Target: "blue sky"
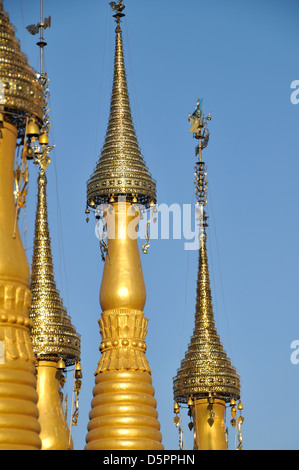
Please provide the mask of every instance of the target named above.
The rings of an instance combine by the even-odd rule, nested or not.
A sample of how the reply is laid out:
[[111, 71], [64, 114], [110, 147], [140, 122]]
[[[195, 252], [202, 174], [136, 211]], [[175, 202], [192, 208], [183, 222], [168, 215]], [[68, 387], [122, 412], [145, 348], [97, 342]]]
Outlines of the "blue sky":
[[[241, 377], [245, 421], [243, 428], [245, 449], [299, 449], [297, 390], [299, 386], [299, 366], [291, 363], [291, 343], [299, 338], [298, 204], [299, 160], [298, 139], [299, 105], [291, 102], [291, 83], [299, 78], [298, 62], [299, 4], [294, 0], [209, 0], [162, 1], [127, 0], [123, 30], [126, 66], [133, 118], [141, 150], [158, 187], [158, 203], [194, 203], [193, 175], [195, 142], [189, 132], [188, 114], [193, 111], [198, 97], [203, 97], [205, 112], [212, 111], [210, 143], [204, 154], [208, 170], [209, 186], [207, 211], [209, 216], [208, 249], [216, 325], [224, 347]], [[86, 183], [99, 157], [106, 130], [112, 84], [115, 27], [108, 1], [44, 0], [44, 16], [52, 16], [52, 27], [46, 31], [45, 67], [50, 79], [52, 128], [51, 139], [55, 147], [48, 173], [48, 205], [56, 281], [73, 323], [81, 335], [83, 379], [78, 427], [72, 429], [75, 448], [84, 448], [95, 371], [99, 357], [100, 336], [97, 322], [100, 316], [99, 293], [103, 266], [92, 222], [84, 222]], [[145, 314], [149, 319], [147, 356], [152, 372], [164, 445], [167, 450], [178, 449], [178, 434], [173, 422], [172, 380], [183, 357], [193, 330], [198, 256], [196, 252], [184, 250], [184, 240], [152, 240], [149, 254], [141, 256], [147, 291]], [[31, 66], [39, 71], [39, 53], [35, 38], [26, 31], [26, 26], [39, 21], [39, 0], [3, 0]], [[28, 256], [31, 261], [36, 197], [37, 168], [30, 166], [30, 190], [26, 212], [21, 215], [20, 226]], [[186, 418], [184, 424], [187, 448], [192, 446]]]

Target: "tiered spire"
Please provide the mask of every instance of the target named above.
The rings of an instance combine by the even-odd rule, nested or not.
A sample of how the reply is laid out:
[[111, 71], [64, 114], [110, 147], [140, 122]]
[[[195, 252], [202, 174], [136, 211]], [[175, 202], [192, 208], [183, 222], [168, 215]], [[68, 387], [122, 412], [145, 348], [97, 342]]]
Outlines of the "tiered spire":
[[102, 340], [100, 347], [101, 357], [95, 373], [96, 377], [85, 449], [90, 450], [159, 450], [163, 448], [150, 369], [145, 355], [146, 347], [145, 339], [148, 321], [144, 316], [143, 311], [146, 299], [146, 294], [137, 240], [129, 235], [129, 225], [138, 225], [140, 214], [138, 204], [148, 207], [156, 201], [155, 184], [151, 177], [141, 155], [133, 125], [127, 88], [123, 54], [122, 34], [120, 24], [124, 8], [121, 0], [111, 3], [116, 21], [116, 38], [114, 76], [110, 115], [105, 142], [100, 159], [94, 172], [87, 185], [87, 214], [93, 208], [106, 203], [110, 204], [108, 211], [104, 208], [96, 212], [97, 216], [106, 219], [108, 238], [107, 251], [100, 293], [100, 303], [103, 311], [99, 321]]
[[141, 154], [133, 123], [129, 98], [124, 60], [122, 33], [120, 24], [121, 18], [125, 16], [123, 12], [125, 7], [119, 0], [118, 3], [112, 2], [117, 24], [116, 31], [114, 71], [114, 76], [109, 121], [104, 145], [97, 165], [87, 185], [87, 205], [93, 207], [110, 201], [111, 197], [124, 196], [147, 207], [151, 201], [156, 202], [156, 183], [152, 178]]
[[[210, 113], [206, 119], [203, 114], [202, 100], [198, 100], [196, 109], [193, 114], [188, 116], [191, 126], [190, 130], [198, 141], [196, 152], [198, 159], [195, 168], [195, 188], [200, 225], [200, 236], [199, 261], [195, 318], [195, 325], [188, 349], [175, 378], [173, 382], [174, 386], [175, 412], [179, 412], [178, 403], [188, 404], [194, 423], [194, 449], [213, 449], [226, 448], [224, 419], [219, 420], [219, 416], [224, 413], [225, 403], [232, 401], [232, 423], [234, 427], [243, 423], [242, 415], [238, 422], [234, 421], [236, 411], [233, 405], [240, 399], [240, 378], [224, 350], [215, 326], [210, 283], [207, 250], [207, 217], [205, 209], [207, 202], [207, 174], [205, 164], [202, 160], [202, 150], [208, 145], [209, 133], [206, 122], [211, 119]], [[179, 427], [180, 421], [177, 416], [174, 423]], [[213, 410], [213, 406], [219, 408], [216, 414]], [[218, 413], [218, 421], [214, 419]], [[241, 433], [239, 432], [240, 442], [241, 446]], [[242, 409], [241, 402], [238, 410]], [[205, 427], [208, 421], [210, 426]]]
[[35, 225], [34, 247], [32, 263], [31, 285], [32, 299], [30, 317], [33, 322], [33, 327], [31, 331], [31, 337], [35, 354], [38, 360], [53, 360], [57, 362], [62, 356], [67, 366], [71, 365], [80, 360], [80, 337], [73, 326], [61, 299], [59, 292], [56, 287], [52, 257], [47, 208], [47, 197], [46, 193], [47, 181], [45, 170], [41, 167], [38, 179], [38, 195]]
[[231, 398], [239, 398], [240, 394], [240, 382], [239, 377], [227, 356], [224, 350], [215, 326], [211, 294], [207, 253], [207, 235], [203, 233], [201, 246], [199, 252], [199, 264], [197, 284], [197, 293], [194, 331], [186, 354], [174, 382], [175, 400], [182, 402], [188, 402], [189, 397], [204, 396], [208, 397], [212, 395], [230, 401]]
[[[36, 212], [34, 245], [32, 263], [31, 289], [32, 295], [31, 311], [29, 315], [33, 324], [31, 331], [31, 339], [37, 362], [37, 389], [39, 396], [38, 404], [41, 427], [42, 450], [64, 450], [72, 448], [71, 432], [68, 427], [60, 396], [60, 390], [64, 385], [65, 380], [63, 373], [65, 368], [76, 365], [74, 376], [76, 380], [74, 391], [77, 397], [81, 387], [80, 344], [80, 338], [72, 324], [56, 286], [53, 266], [47, 207], [47, 183], [46, 170], [51, 161], [49, 155], [54, 146], [49, 145], [49, 132], [50, 128], [48, 79], [43, 70], [43, 50], [46, 45], [43, 34], [45, 28], [51, 25], [51, 18], [43, 20], [43, 0], [41, 0], [41, 16], [40, 23], [28, 27], [29, 32], [34, 35], [40, 33], [40, 41], [36, 44], [40, 47], [41, 55], [41, 71], [39, 80], [42, 84], [45, 104], [41, 132], [32, 131], [31, 146], [27, 149], [34, 161], [39, 167], [37, 207]], [[76, 409], [71, 423], [76, 425], [78, 409]], [[35, 142], [36, 137], [40, 140]]]

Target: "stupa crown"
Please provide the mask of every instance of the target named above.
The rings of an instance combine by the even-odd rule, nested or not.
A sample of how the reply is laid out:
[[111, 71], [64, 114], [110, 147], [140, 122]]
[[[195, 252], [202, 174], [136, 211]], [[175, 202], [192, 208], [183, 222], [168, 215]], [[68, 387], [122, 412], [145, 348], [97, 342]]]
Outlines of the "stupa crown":
[[91, 208], [100, 204], [108, 203], [112, 197], [124, 196], [128, 199], [148, 207], [151, 202], [156, 202], [156, 184], [147, 167], [140, 150], [135, 131], [132, 116], [128, 90], [125, 66], [121, 22], [121, 18], [125, 16], [123, 12], [125, 7], [121, 1], [109, 3], [113, 10], [117, 25], [115, 32], [116, 33], [114, 67], [114, 75], [108, 126], [104, 143], [98, 163], [87, 184], [87, 205]]

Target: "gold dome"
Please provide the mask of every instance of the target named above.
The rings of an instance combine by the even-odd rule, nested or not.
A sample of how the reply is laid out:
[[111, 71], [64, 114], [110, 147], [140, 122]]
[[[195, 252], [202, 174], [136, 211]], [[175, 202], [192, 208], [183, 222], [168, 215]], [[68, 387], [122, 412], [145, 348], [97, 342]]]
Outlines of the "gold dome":
[[32, 68], [29, 65], [27, 58], [21, 51], [19, 42], [15, 36], [15, 30], [12, 24], [10, 23], [8, 14], [4, 10], [2, 0], [0, 0], [0, 82], [4, 83], [1, 93], [0, 105], [4, 106], [2, 111], [6, 121], [10, 122], [15, 125], [18, 129], [24, 129], [26, 122], [23, 116], [35, 116], [41, 123], [43, 116], [43, 93], [41, 84]]

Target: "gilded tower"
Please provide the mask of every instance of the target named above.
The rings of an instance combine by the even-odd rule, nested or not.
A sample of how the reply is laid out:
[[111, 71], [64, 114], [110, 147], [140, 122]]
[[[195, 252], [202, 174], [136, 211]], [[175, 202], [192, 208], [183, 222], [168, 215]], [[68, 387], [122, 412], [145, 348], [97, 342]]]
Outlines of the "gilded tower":
[[211, 119], [210, 114], [205, 118], [202, 107], [202, 100], [198, 100], [196, 108], [193, 114], [188, 116], [191, 126], [190, 131], [198, 141], [196, 148], [195, 185], [197, 212], [200, 230], [199, 237], [199, 261], [197, 283], [197, 292], [195, 314], [195, 325], [188, 349], [173, 382], [175, 404], [173, 409], [176, 414], [174, 422], [181, 432], [180, 404], [189, 406], [188, 413], [191, 419], [190, 426], [194, 433], [194, 450], [226, 450], [228, 446], [225, 419], [226, 405], [230, 403], [231, 411], [231, 423], [238, 435], [238, 449], [242, 449], [242, 434], [241, 430], [243, 419], [241, 412], [243, 408], [240, 398], [240, 378], [223, 348], [215, 326], [210, 283], [207, 250], [207, 216], [205, 208], [207, 201], [207, 173], [205, 163], [202, 159], [202, 151], [208, 145], [209, 137], [207, 122]]
[[90, 450], [116, 449], [121, 450], [163, 449], [154, 390], [152, 383], [151, 370], [145, 355], [146, 347], [145, 337], [147, 332], [148, 321], [143, 312], [146, 300], [146, 293], [137, 241], [136, 232], [140, 216], [141, 206], [146, 210], [156, 203], [156, 186], [145, 164], [138, 145], [131, 114], [124, 60], [121, 20], [125, 15], [122, 0], [110, 3], [116, 21], [115, 42], [114, 77], [108, 126], [104, 144], [99, 161], [87, 185], [87, 215], [91, 209], [96, 209], [96, 216], [107, 231], [108, 243], [100, 235], [100, 244], [105, 262], [99, 300], [103, 311], [99, 322], [102, 341], [100, 348], [101, 355], [95, 375], [96, 377], [85, 449]]
[[27, 153], [39, 167], [37, 205], [35, 223], [31, 281], [32, 302], [29, 316], [32, 321], [32, 326], [30, 335], [36, 359], [39, 420], [41, 427], [40, 437], [42, 442], [42, 450], [63, 450], [72, 449], [71, 430], [67, 423], [67, 407], [63, 408], [63, 389], [65, 381], [64, 371], [74, 366], [73, 396], [75, 411], [71, 417], [71, 425], [77, 424], [78, 406], [78, 395], [80, 391], [82, 373], [80, 363], [80, 338], [71, 322], [56, 286], [52, 255], [47, 206], [47, 182], [46, 171], [51, 160], [48, 153], [55, 147], [49, 144], [50, 119], [49, 112], [49, 80], [43, 69], [43, 51], [46, 44], [44, 37], [44, 29], [51, 26], [51, 17], [43, 19], [43, 1], [41, 0], [41, 15], [40, 24], [27, 26], [28, 31], [33, 35], [40, 33], [39, 44], [41, 55], [41, 70], [39, 78], [44, 94], [44, 111], [41, 129], [30, 128], [31, 140], [31, 145], [27, 147]]
[[43, 115], [43, 93], [41, 85], [20, 49], [20, 45], [15, 36], [14, 28], [11, 24], [0, 0], [0, 205], [0, 449], [13, 450], [39, 450], [41, 446], [37, 404], [38, 396], [36, 390], [35, 359], [29, 333], [31, 322], [28, 315], [31, 299], [31, 293], [29, 288], [30, 270], [18, 228], [18, 218], [21, 208], [25, 205], [28, 188], [28, 173], [26, 153], [21, 150], [27, 138], [27, 130], [30, 125], [41, 126]]

